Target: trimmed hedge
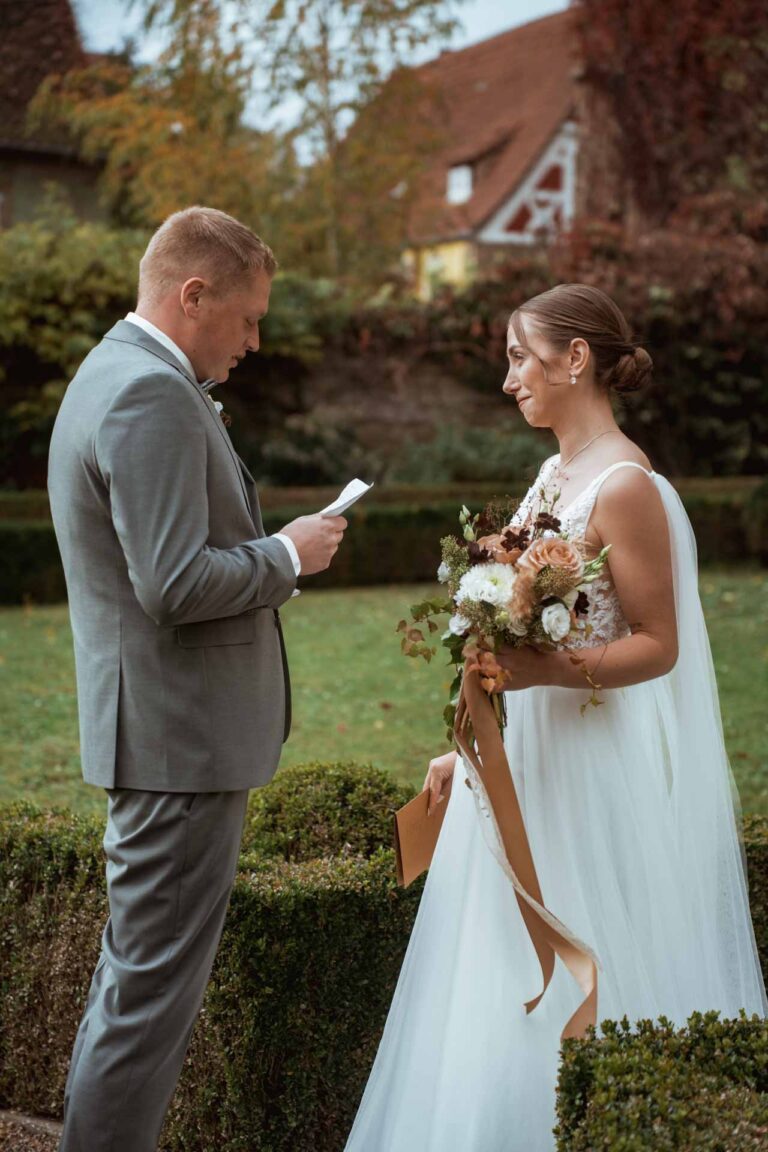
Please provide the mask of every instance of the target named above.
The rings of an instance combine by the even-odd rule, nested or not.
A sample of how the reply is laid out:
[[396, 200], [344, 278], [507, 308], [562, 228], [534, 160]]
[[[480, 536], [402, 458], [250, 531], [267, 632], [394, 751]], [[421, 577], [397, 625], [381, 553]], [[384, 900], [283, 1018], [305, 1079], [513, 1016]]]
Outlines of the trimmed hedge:
[[329, 856], [371, 855], [380, 848], [391, 844], [394, 812], [414, 796], [413, 786], [396, 781], [389, 772], [369, 765], [361, 766], [353, 762], [323, 763], [316, 762], [282, 770], [270, 785], [252, 792], [243, 837], [242, 850], [250, 859], [276, 857], [295, 862]]
[[[395, 885], [390, 812], [413, 793], [378, 770], [341, 763], [283, 770], [271, 785], [252, 794], [240, 867], [215, 967], [163, 1134], [163, 1152], [258, 1152], [338, 1152], [349, 1129], [376, 1050], [423, 887], [420, 881], [404, 891]], [[67, 813], [44, 813], [26, 804], [0, 813], [0, 1107], [58, 1115], [72, 1044], [97, 954], [106, 913], [100, 821]], [[768, 1058], [768, 1022], [719, 1020], [696, 1013], [679, 1033], [663, 1020], [640, 1022], [634, 1034], [627, 1023], [601, 1022], [603, 1036], [565, 1042], [559, 1088], [560, 1149], [574, 1152], [607, 1147], [614, 1152], [756, 1149], [764, 1145]], [[768, 819], [752, 818], [744, 825], [755, 927], [764, 970], [768, 972]]]
[[559, 1081], [557, 1139], [561, 1152], [590, 1152], [601, 1147], [616, 1152], [671, 1152], [676, 1149], [694, 1149], [698, 1152], [738, 1152], [768, 1148], [768, 1022], [742, 1013], [738, 1020], [720, 1020], [718, 1012], [694, 1013], [679, 1031], [667, 1019], [639, 1021], [633, 1032], [627, 1019], [602, 1022], [602, 1037], [580, 1041], [564, 1040]]
[[[436, 486], [412, 484], [376, 485], [372, 493], [366, 499], [366, 504], [429, 504], [435, 501], [442, 502], [455, 501], [458, 506], [467, 501], [477, 504], [488, 501], [498, 494], [499, 485], [454, 483]], [[302, 514], [314, 512], [328, 505], [339, 495], [339, 484], [331, 486], [282, 487], [260, 486], [259, 493], [262, 510], [267, 514], [283, 509], [294, 511], [299, 508]], [[0, 523], [7, 521], [50, 520], [50, 505], [47, 491], [43, 489], [29, 489], [18, 491], [0, 489]], [[722, 481], [727, 490], [747, 490], [751, 483], [759, 483], [757, 479], [736, 477]]]
[[[395, 885], [393, 852], [380, 849], [370, 857], [326, 858], [295, 863], [247, 858], [236, 881], [216, 964], [164, 1132], [162, 1146], [165, 1151], [215, 1149], [220, 1152], [268, 1149], [273, 1152], [338, 1152], [349, 1129], [373, 1059], [417, 908], [421, 883], [404, 891]], [[99, 846], [99, 822], [67, 814], [43, 814], [25, 806], [4, 812], [0, 825], [0, 1105], [36, 1114], [60, 1115], [68, 1062], [107, 915]]]
[[[439, 542], [442, 536], [456, 532], [458, 507], [465, 501], [478, 508], [496, 493], [489, 487], [450, 489], [414, 489], [413, 499], [399, 503], [382, 502], [378, 493], [358, 503], [346, 513], [351, 528], [329, 571], [311, 577], [311, 588], [411, 583], [434, 580], [439, 560]], [[728, 481], [682, 480], [677, 484], [697, 536], [700, 560], [705, 563], [757, 558], [768, 564], [768, 497], [765, 484], [753, 478], [732, 478]], [[0, 553], [4, 559], [0, 571], [0, 603], [53, 602], [64, 598], [66, 591], [51, 522], [37, 519], [3, 520], [0, 510]], [[302, 502], [292, 506], [284, 503], [290, 490], [265, 491], [264, 525], [268, 533], [276, 532], [293, 518], [321, 508], [327, 492], [310, 497], [302, 489]], [[5, 506], [18, 508], [24, 503], [16, 498]], [[40, 504], [30, 498], [30, 508], [38, 513]]]
[[18, 604], [30, 600], [40, 603], [54, 603], [66, 599], [66, 585], [58, 547], [52, 524], [48, 521], [0, 521], [0, 604]]

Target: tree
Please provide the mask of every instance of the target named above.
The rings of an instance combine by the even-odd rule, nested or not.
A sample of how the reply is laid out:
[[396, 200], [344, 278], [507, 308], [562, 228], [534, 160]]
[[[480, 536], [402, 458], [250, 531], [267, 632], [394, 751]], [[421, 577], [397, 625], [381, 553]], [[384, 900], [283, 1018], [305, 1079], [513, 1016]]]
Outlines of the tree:
[[104, 162], [103, 190], [116, 221], [126, 224], [155, 226], [179, 206], [204, 201], [237, 215], [272, 237], [280, 210], [282, 189], [296, 178], [292, 152], [273, 136], [243, 126], [243, 111], [250, 79], [238, 45], [225, 47], [217, 8], [213, 0], [197, 0], [197, 4], [177, 16], [172, 42], [154, 65], [134, 67], [128, 54], [101, 59], [87, 67], [49, 78], [40, 89], [30, 109], [33, 124], [59, 124], [75, 136], [85, 157]]
[[[222, 36], [237, 54], [240, 67], [252, 62], [253, 87], [271, 113], [288, 101], [296, 116], [285, 137], [297, 150], [305, 167], [296, 189], [295, 204], [305, 226], [299, 242], [311, 258], [319, 255], [313, 236], [322, 235], [323, 253], [316, 269], [334, 277], [348, 270], [355, 253], [370, 244], [370, 237], [345, 233], [345, 216], [350, 196], [380, 206], [388, 225], [403, 215], [391, 193], [408, 181], [402, 174], [418, 163], [428, 142], [424, 127], [428, 119], [414, 114], [419, 105], [402, 97], [415, 82], [398, 69], [412, 62], [420, 48], [436, 51], [456, 27], [453, 12], [460, 0], [257, 0], [137, 0], [144, 3], [147, 28], [162, 23], [176, 33], [203, 10], [216, 10], [221, 24], [225, 13], [240, 13]], [[397, 115], [369, 116], [365, 129], [347, 144], [349, 126], [378, 99], [390, 74], [399, 73], [388, 97], [388, 107], [398, 106]]]

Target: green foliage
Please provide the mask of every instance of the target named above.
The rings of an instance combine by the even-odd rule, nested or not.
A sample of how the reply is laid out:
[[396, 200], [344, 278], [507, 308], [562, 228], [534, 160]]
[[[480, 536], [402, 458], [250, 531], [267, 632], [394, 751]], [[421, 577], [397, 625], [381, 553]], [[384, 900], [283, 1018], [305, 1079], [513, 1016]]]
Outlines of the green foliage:
[[551, 452], [551, 443], [527, 429], [463, 427], [455, 424], [443, 424], [438, 426], [433, 439], [424, 443], [408, 441], [398, 456], [391, 461], [387, 470], [387, 480], [397, 483], [433, 484], [437, 485], [454, 482], [487, 482], [501, 484], [527, 482], [535, 476], [541, 464]]
[[[311, 578], [311, 588], [344, 587], [434, 581], [441, 557], [440, 541], [456, 532], [457, 499], [446, 500], [438, 487], [428, 500], [424, 489], [413, 503], [377, 503], [373, 494], [345, 513], [350, 527], [330, 569]], [[5, 559], [0, 574], [0, 604], [22, 603], [27, 598], [46, 604], [63, 598], [65, 588], [52, 526], [44, 520], [3, 521], [0, 500], [0, 549]], [[754, 536], [754, 506], [747, 501], [755, 486], [751, 482], [724, 488], [715, 482], [688, 491], [681, 484], [681, 493], [697, 537], [699, 559], [703, 562], [743, 561], [761, 541]], [[300, 506], [282, 506], [263, 510], [266, 533], [276, 532], [294, 517], [318, 510], [317, 499]], [[25, 503], [23, 497], [13, 499], [14, 510]]]
[[371, 454], [365, 453], [351, 430], [338, 426], [333, 426], [311, 416], [295, 415], [287, 418], [281, 432], [263, 442], [252, 442], [245, 450], [245, 459], [250, 469], [263, 483], [307, 485], [314, 483], [325, 484], [346, 482], [350, 476], [362, 471], [371, 476]]
[[755, 1015], [750, 1020], [742, 1010], [738, 1020], [720, 1020], [718, 1012], [694, 1013], [679, 1031], [666, 1019], [639, 1021], [635, 1030], [625, 1016], [621, 1022], [602, 1021], [600, 1038], [564, 1041], [558, 1100], [558, 1148], [566, 1152], [589, 1152], [596, 1148], [610, 1148], [612, 1152], [671, 1152], [684, 1149], [726, 1152], [763, 1147], [768, 1131], [768, 1022]]
[[54, 205], [48, 215], [36, 223], [19, 224], [0, 233], [0, 379], [4, 391], [16, 392], [22, 382], [15, 378], [15, 368], [28, 359], [36, 360], [38, 381], [65, 381], [107, 329], [131, 307], [135, 299], [138, 263], [148, 238], [145, 233], [112, 228], [99, 224], [79, 222], [59, 205]]
[[[392, 808], [407, 799], [376, 772], [347, 764], [313, 765], [282, 774], [252, 798], [240, 868], [215, 966], [163, 1134], [162, 1147], [169, 1152], [213, 1147], [222, 1152], [264, 1147], [276, 1152], [333, 1152], [343, 1145], [374, 1056], [421, 895], [421, 881], [404, 890], [396, 887], [390, 842]], [[60, 1115], [68, 1061], [107, 914], [99, 821], [18, 805], [0, 815], [0, 1105], [39, 1114]], [[768, 1023], [762, 1020], [719, 1021], [713, 1012], [692, 1014], [685, 1028], [676, 1031], [667, 1021], [601, 1022], [602, 1035], [564, 1043], [559, 1086], [559, 1147], [566, 1152], [610, 1147], [611, 1152], [751, 1152], [764, 1147], [768, 1085]], [[765, 908], [768, 891], [768, 821], [750, 821], [745, 833], [754, 908]], [[764, 965], [768, 968], [768, 920], [757, 915], [754, 923]]]
[[55, 603], [66, 597], [66, 586], [58, 548], [52, 524], [47, 520], [30, 520], [26, 521], [0, 521], [0, 554], [4, 558], [0, 570], [0, 604], [19, 604], [29, 600], [41, 603]]
[[391, 846], [394, 812], [414, 796], [412, 787], [395, 781], [386, 770], [340, 761], [334, 764], [314, 763], [281, 770], [271, 785], [252, 792], [243, 840], [243, 851], [253, 857], [273, 856], [294, 862], [329, 856], [361, 855], [369, 858], [380, 846]]
[[760, 560], [761, 564], [768, 566], [768, 480], [761, 483], [752, 493], [745, 509], [745, 531], [750, 552]]
[[50, 432], [67, 381], [86, 354], [119, 317], [134, 305], [137, 263], [147, 239], [142, 233], [112, 229], [102, 225], [77, 222], [62, 204], [53, 201], [41, 221], [16, 226], [0, 233], [0, 412], [0, 483], [11, 481], [24, 485], [30, 476], [42, 481]]
[[[77, 221], [62, 204], [53, 201], [47, 213], [35, 223], [18, 225], [0, 233], [0, 483], [23, 487], [44, 485], [47, 449], [53, 422], [67, 383], [83, 359], [115, 322], [135, 307], [139, 261], [148, 240], [148, 233]], [[259, 370], [263, 375], [270, 366], [295, 379], [317, 358], [324, 339], [337, 330], [346, 309], [345, 298], [326, 283], [279, 273], [274, 281], [269, 317], [265, 325], [266, 344]], [[288, 431], [284, 444], [277, 438], [268, 442], [274, 459], [265, 474], [289, 478], [295, 445], [300, 444], [298, 478], [335, 480], [340, 464], [332, 468], [334, 450], [345, 460], [349, 437], [314, 431], [310, 420], [305, 430]], [[268, 388], [258, 401], [261, 446], [264, 423], [279, 404]], [[241, 377], [247, 386], [249, 364]]]
[[[295, 1152], [332, 1152], [343, 1142], [371, 1065], [417, 907], [421, 883], [405, 891], [396, 887], [393, 853], [376, 847], [391, 840], [391, 808], [408, 798], [375, 772], [328, 764], [325, 791], [320, 765], [271, 785], [279, 798], [251, 808], [246, 845], [214, 971], [164, 1133], [163, 1147], [169, 1150], [209, 1147], [231, 1152], [258, 1147]], [[0, 829], [0, 1105], [58, 1116], [69, 1057], [107, 912], [95, 821], [74, 820], [69, 814], [40, 814], [27, 807], [1, 813]], [[342, 795], [349, 797], [353, 812], [368, 830], [357, 842], [367, 855], [296, 861], [299, 854], [348, 846], [353, 820], [344, 829], [344, 813], [334, 822], [333, 809]], [[307, 838], [300, 827], [314, 808], [324, 815]], [[249, 839], [263, 834], [268, 842], [259, 846]], [[301, 797], [302, 780], [309, 794]]]

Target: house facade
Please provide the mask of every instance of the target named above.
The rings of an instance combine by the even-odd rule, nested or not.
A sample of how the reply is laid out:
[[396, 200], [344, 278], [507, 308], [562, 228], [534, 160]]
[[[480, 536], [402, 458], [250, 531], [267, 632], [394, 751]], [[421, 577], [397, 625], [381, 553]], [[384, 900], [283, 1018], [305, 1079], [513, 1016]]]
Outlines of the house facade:
[[478, 274], [509, 258], [516, 250], [547, 242], [569, 226], [580, 204], [580, 131], [577, 39], [573, 11], [565, 11], [514, 29], [457, 52], [447, 52], [419, 69], [421, 81], [440, 98], [436, 103], [441, 145], [429, 158], [412, 194], [403, 264], [418, 296], [428, 300], [442, 283], [462, 287]]
[[35, 217], [43, 206], [52, 186], [62, 189], [76, 214], [85, 219], [101, 219], [103, 215], [97, 191], [99, 168], [79, 159], [74, 143], [56, 131], [41, 129], [30, 132], [27, 125], [27, 112], [31, 101], [44, 79], [85, 65], [93, 59], [83, 49], [74, 13], [69, 0], [35, 0], [31, 3], [14, 0], [0, 0], [0, 205], [0, 229]]

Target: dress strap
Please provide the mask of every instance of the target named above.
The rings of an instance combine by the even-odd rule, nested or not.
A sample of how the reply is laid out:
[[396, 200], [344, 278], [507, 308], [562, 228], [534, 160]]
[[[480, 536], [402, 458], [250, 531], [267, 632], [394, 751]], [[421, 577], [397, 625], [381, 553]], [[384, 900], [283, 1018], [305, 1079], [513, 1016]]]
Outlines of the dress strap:
[[633, 467], [639, 469], [652, 478], [656, 476], [655, 472], [650, 472], [637, 462], [633, 461], [618, 461], [593, 478], [576, 498], [560, 511], [559, 515], [563, 517], [567, 514], [569, 519], [573, 521], [574, 517], [583, 522], [582, 528], [586, 530], [586, 524], [590, 518], [602, 485], [609, 476], [621, 467]]
[[601, 473], [588, 485], [588, 489], [593, 487], [596, 495], [605, 480], [617, 470], [624, 467], [634, 467], [639, 469], [652, 478], [656, 475], [654, 471], [649, 471], [636, 461], [620, 461], [613, 464]]

